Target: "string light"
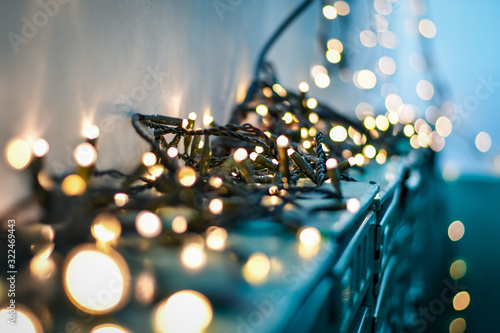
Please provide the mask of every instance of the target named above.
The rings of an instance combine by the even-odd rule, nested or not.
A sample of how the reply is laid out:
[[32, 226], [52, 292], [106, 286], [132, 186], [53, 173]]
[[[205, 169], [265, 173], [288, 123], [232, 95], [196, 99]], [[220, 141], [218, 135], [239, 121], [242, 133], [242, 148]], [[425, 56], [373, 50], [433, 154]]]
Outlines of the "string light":
[[488, 133], [484, 132], [479, 132], [481, 133], [478, 133], [475, 139], [475, 143], [476, 147], [480, 152], [484, 153], [488, 151], [491, 148], [492, 142], [491, 138]]
[[86, 190], [87, 186], [86, 182], [85, 181], [81, 176], [74, 174], [65, 177], [61, 184], [61, 189], [63, 193], [67, 196], [78, 196], [84, 194]]
[[333, 6], [329, 5], [325, 6], [324, 5], [322, 12], [323, 10], [323, 14], [327, 19], [332, 20], [336, 18], [337, 16], [337, 11]]
[[33, 154], [37, 157], [42, 157], [48, 153], [49, 149], [49, 145], [47, 141], [41, 138], [40, 138], [36, 140], [33, 147]]
[[106, 253], [100, 251], [95, 247], [91, 245], [82, 245], [72, 250], [68, 255], [65, 264], [63, 279], [65, 291], [68, 297], [74, 305], [83, 311], [93, 314], [102, 314], [111, 312], [123, 306], [128, 299], [129, 291], [130, 272], [124, 259], [115, 251], [108, 249]]
[[252, 284], [259, 284], [265, 281], [270, 271], [271, 266], [269, 258], [265, 254], [261, 253], [253, 253], [249, 258], [247, 262], [243, 268], [243, 275], [246, 281]]
[[203, 245], [193, 242], [185, 245], [181, 253], [181, 260], [184, 266], [190, 269], [196, 270], [202, 268], [206, 263], [206, 254], [203, 248]]
[[[339, 179], [351, 179], [348, 168], [356, 165], [361, 168], [374, 158], [378, 164], [396, 160], [393, 156], [402, 154], [399, 148], [409, 144], [414, 148], [441, 151], [445, 144], [445, 138], [451, 134], [453, 114], [444, 103], [441, 110], [435, 106], [428, 106], [424, 119], [419, 106], [403, 103], [396, 86], [387, 81], [399, 66], [392, 57], [385, 56], [371, 63], [372, 69], [360, 69], [353, 74], [351, 70], [330, 65], [329, 69], [319, 64], [311, 67], [311, 75], [317, 88], [330, 87], [337, 74], [344, 83], [352, 81], [357, 88], [367, 90], [375, 88], [379, 82], [386, 111], [375, 109], [376, 101], [357, 103], [356, 116], [363, 124], [343, 116], [309, 95], [310, 85], [304, 81], [297, 85], [300, 93], [288, 92], [277, 82], [272, 68], [263, 60], [246, 98], [236, 109], [233, 119], [225, 126], [216, 125], [207, 108], [203, 113], [204, 129], [194, 127], [197, 115], [192, 111], [186, 119], [155, 115], [133, 114], [132, 124], [137, 132], [149, 145], [133, 175], [126, 175], [116, 170], [96, 170], [98, 127], [94, 125], [85, 126], [83, 134], [87, 141], [75, 147], [74, 156], [79, 168], [62, 177], [49, 175], [46, 171], [32, 172], [40, 188], [54, 192], [53, 196], [37, 196], [37, 202], [51, 213], [59, 191], [67, 197], [86, 195], [81, 198], [61, 198], [61, 206], [74, 199], [83, 202], [89, 209], [90, 230], [97, 244], [90, 247], [77, 247], [64, 259], [63, 282], [66, 294], [74, 306], [88, 313], [104, 314], [116, 311], [128, 302], [131, 277], [126, 262], [112, 247], [125, 245], [144, 252], [151, 247], [183, 244], [179, 258], [181, 269], [195, 275], [208, 263], [207, 255], [219, 255], [210, 251], [226, 251], [228, 231], [220, 225], [232, 224], [251, 210], [252, 214], [282, 218], [281, 213], [293, 214], [297, 188], [302, 187], [305, 176], [320, 186], [328, 176], [323, 193], [333, 204], [328, 209], [344, 209], [353, 214], [360, 211], [362, 204], [357, 198], [343, 198]], [[154, 319], [155, 330], [163, 332], [193, 332], [207, 329], [213, 317], [211, 304], [201, 293], [186, 290], [179, 292], [157, 304]], [[358, 38], [365, 47], [398, 48], [399, 36], [390, 30], [387, 16], [393, 12], [391, 2], [376, 0], [373, 5], [377, 13], [372, 20], [373, 30], [362, 31]], [[38, 139], [32, 146], [21, 140], [10, 141], [5, 150], [8, 163], [15, 169], [33, 168], [50, 149], [46, 140]], [[261, 253], [253, 253], [241, 269], [243, 277], [249, 284], [262, 284], [275, 272], [277, 259]], [[58, 261], [51, 257], [53, 245], [37, 251], [29, 262], [29, 274], [40, 282], [53, 278], [58, 271]], [[297, 248], [300, 258], [311, 258], [318, 254], [322, 234], [317, 228], [297, 225], [290, 219], [291, 226], [299, 230]], [[152, 272], [139, 273], [135, 281], [134, 298], [143, 305], [153, 304], [156, 293], [156, 281]], [[338, 39], [322, 40], [328, 62], [338, 63], [347, 58], [343, 43]], [[329, 19], [350, 14], [350, 8], [346, 1], [337, 1], [322, 8], [324, 16]], [[431, 81], [422, 80], [416, 85], [417, 95], [424, 101], [430, 101], [439, 90]], [[161, 238], [152, 241], [129, 235], [130, 227], [125, 224], [131, 214], [136, 214], [135, 229], [142, 238], [154, 238], [163, 234], [162, 220], [154, 211], [172, 224]], [[411, 68], [418, 73], [428, 69], [424, 56], [414, 53], [409, 59]], [[430, 20], [420, 20], [419, 31], [427, 39], [435, 36], [435, 26]], [[464, 236], [463, 224], [455, 222], [449, 227], [448, 234], [452, 241], [457, 241]], [[91, 332], [128, 332], [124, 327], [111, 323], [95, 326]], [[491, 148], [491, 137], [483, 132], [476, 139], [476, 148], [485, 152]], [[451, 278], [458, 279], [466, 273], [465, 262], [455, 261], [450, 268]], [[469, 305], [470, 296], [459, 293], [453, 303], [456, 310], [463, 310]], [[118, 293], [102, 296], [102, 284], [112, 279], [118, 286]], [[105, 185], [90, 178], [102, 176], [124, 179], [119, 187], [110, 182]], [[256, 126], [249, 125], [255, 113], [259, 115]], [[96, 304], [88, 301], [88, 296], [104, 300]], [[323, 143], [323, 133], [330, 134]], [[316, 191], [310, 184], [308, 191]]]
[[29, 163], [31, 159], [31, 150], [28, 144], [22, 140], [17, 139], [12, 141], [7, 144], [6, 153], [6, 157], [9, 164], [12, 168], [20, 170], [24, 169]]
[[162, 230], [162, 226], [160, 218], [155, 214], [151, 212], [147, 211], [142, 211], [136, 216], [135, 223], [137, 232], [144, 238], [153, 238], [159, 236]]
[[154, 319], [155, 327], [159, 332], [166, 333], [192, 333], [201, 332], [208, 328], [213, 318], [213, 310], [210, 301], [202, 294], [193, 290], [182, 290], [171, 295], [168, 299], [161, 302], [156, 309]]
[[92, 144], [86, 142], [80, 144], [75, 148], [74, 153], [74, 158], [78, 165], [82, 166], [83, 167], [88, 167], [94, 164], [97, 158], [97, 152], [95, 148]]

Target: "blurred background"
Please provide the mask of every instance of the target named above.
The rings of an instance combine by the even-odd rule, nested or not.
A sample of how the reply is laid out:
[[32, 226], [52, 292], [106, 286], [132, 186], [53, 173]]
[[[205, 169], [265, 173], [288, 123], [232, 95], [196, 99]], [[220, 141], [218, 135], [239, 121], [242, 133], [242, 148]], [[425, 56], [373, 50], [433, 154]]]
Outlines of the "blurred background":
[[[127, 1], [126, 0], [2, 1], [0, 5], [0, 98], [1, 102], [0, 147], [6, 147], [12, 138], [21, 138], [31, 143], [42, 135], [51, 145], [47, 164], [52, 172], [60, 173], [73, 167], [72, 151], [81, 139], [81, 132], [86, 125], [95, 123], [101, 128], [99, 168], [115, 167], [129, 172], [146, 147], [130, 129], [130, 113], [134, 111], [186, 117], [192, 111], [212, 117], [219, 123], [226, 123], [235, 104], [241, 102], [252, 77], [252, 71], [260, 48], [277, 26], [300, 1], [295, 0]], [[380, 1], [348, 0], [350, 13], [342, 20], [324, 20], [323, 1], [315, 1], [272, 48], [268, 59], [274, 63], [283, 87], [296, 89], [301, 81], [309, 82], [312, 96], [354, 119], [405, 103], [409, 117], [425, 119], [436, 126], [443, 139], [432, 149], [439, 151], [437, 165], [446, 185], [444, 189], [447, 216], [445, 223], [437, 223], [436, 233], [446, 238], [447, 264], [442, 270], [453, 276], [452, 264], [461, 265], [464, 275], [459, 281], [470, 296], [470, 305], [459, 312], [454, 304], [447, 304], [448, 310], [431, 322], [436, 331], [447, 331], [454, 319], [464, 318], [469, 332], [493, 332], [496, 327], [496, 307], [500, 294], [493, 286], [500, 262], [495, 248], [500, 229], [500, 221], [494, 207], [500, 201], [500, 116], [497, 106], [500, 102], [500, 49], [497, 42], [496, 18], [500, 12], [500, 4], [492, 0], [478, 2], [445, 0], [430, 2], [419, 0]], [[23, 178], [2, 159], [0, 165], [1, 192], [0, 211], [23, 196], [28, 189]], [[324, 60], [327, 49], [338, 50], [338, 46], [325, 47], [332, 38], [342, 42], [342, 70]], [[457, 226], [465, 230], [458, 238], [454, 232]], [[317, 73], [326, 70], [328, 80]]]

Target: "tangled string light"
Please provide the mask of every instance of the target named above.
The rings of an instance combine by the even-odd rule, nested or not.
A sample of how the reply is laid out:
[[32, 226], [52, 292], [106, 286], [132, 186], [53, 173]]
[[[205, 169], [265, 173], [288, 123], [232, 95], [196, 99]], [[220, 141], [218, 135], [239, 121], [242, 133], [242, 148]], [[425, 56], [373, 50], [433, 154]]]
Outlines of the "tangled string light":
[[[32, 274], [38, 279], [47, 279], [58, 268], [62, 269], [65, 294], [75, 306], [85, 312], [99, 314], [109, 313], [125, 306], [129, 288], [126, 279], [119, 281], [120, 293], [102, 304], [91, 304], [74, 284], [82, 282], [75, 276], [98, 265], [109, 266], [117, 277], [130, 275], [128, 266], [116, 249], [146, 249], [154, 244], [160, 246], [183, 246], [181, 261], [189, 269], [199, 268], [207, 261], [202, 244], [215, 251], [224, 250], [228, 229], [254, 219], [267, 219], [299, 234], [301, 245], [316, 245], [322, 240], [319, 230], [306, 226], [306, 221], [321, 210], [346, 210], [355, 213], [360, 203], [343, 195], [340, 181], [357, 181], [349, 175], [349, 168], [362, 169], [371, 163], [385, 164], [387, 157], [407, 154], [413, 148], [426, 147], [433, 132], [430, 125], [420, 119], [413, 123], [391, 119], [391, 114], [379, 117], [366, 116], [362, 121], [353, 120], [308, 95], [309, 87], [306, 82], [300, 83], [298, 91], [287, 90], [280, 85], [273, 65], [265, 60], [267, 52], [285, 29], [313, 1], [304, 1], [283, 23], [265, 46], [259, 57], [254, 78], [244, 101], [235, 107], [229, 123], [220, 127], [211, 119], [208, 128], [196, 128], [197, 114], [191, 113], [187, 119], [136, 113], [131, 116], [131, 128], [150, 145], [150, 151], [145, 151], [133, 172], [125, 173], [119, 170], [98, 170], [95, 166], [98, 155], [99, 129], [95, 126], [87, 127], [85, 141], [75, 148], [74, 156], [77, 166], [71, 173], [50, 176], [43, 167], [43, 160], [49, 149], [48, 143], [41, 138], [31, 147], [22, 140], [13, 140], [7, 148], [7, 160], [13, 168], [26, 171], [32, 182], [32, 194], [9, 210], [2, 221], [33, 206], [43, 208], [41, 215], [26, 223], [18, 246], [18, 265], [22, 267], [28, 260]], [[178, 306], [186, 300], [201, 309], [191, 323], [195, 329], [206, 329], [212, 317], [212, 307], [204, 295], [193, 291], [180, 291], [158, 305], [158, 312]], [[260, 268], [269, 266], [269, 260], [264, 254], [256, 254], [242, 259], [243, 275], [250, 284], [260, 280], [268, 274]], [[330, 200], [329, 206], [311, 209], [301, 206], [297, 199], [314, 193]], [[56, 262], [51, 256], [53, 250], [63, 254], [65, 260]], [[340, 61], [340, 50], [337, 57], [329, 52], [328, 60], [334, 64]], [[426, 135], [428, 141], [420, 143], [420, 136], [415, 136], [415, 130]], [[157, 325], [167, 325], [165, 317], [158, 315]], [[144, 294], [142, 301], [151, 303], [153, 298]], [[331, 6], [327, 6], [325, 16], [332, 17]], [[343, 6], [336, 11], [346, 13], [345, 2]], [[90, 279], [89, 285], [103, 282]], [[147, 275], [140, 278], [149, 283]]]

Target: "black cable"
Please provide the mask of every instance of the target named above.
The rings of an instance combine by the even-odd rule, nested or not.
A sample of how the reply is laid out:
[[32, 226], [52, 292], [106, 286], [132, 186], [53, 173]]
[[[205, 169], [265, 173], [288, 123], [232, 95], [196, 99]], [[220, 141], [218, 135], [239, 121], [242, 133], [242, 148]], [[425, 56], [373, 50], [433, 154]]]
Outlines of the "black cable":
[[257, 87], [257, 82], [259, 81], [259, 77], [261, 70], [264, 65], [265, 60], [266, 56], [270, 49], [273, 45], [283, 33], [290, 25], [309, 5], [313, 3], [314, 0], [305, 0], [288, 16], [273, 34], [263, 47], [259, 55], [256, 65], [254, 73], [253, 81], [247, 92], [245, 99], [241, 105], [247, 105], [251, 97], [254, 93]]

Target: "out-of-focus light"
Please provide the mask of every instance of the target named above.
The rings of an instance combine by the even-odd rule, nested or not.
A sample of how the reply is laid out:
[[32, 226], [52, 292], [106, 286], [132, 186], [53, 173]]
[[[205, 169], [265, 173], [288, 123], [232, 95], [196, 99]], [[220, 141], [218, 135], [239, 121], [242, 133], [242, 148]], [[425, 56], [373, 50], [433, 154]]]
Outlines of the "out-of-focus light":
[[215, 188], [220, 188], [223, 184], [223, 182], [221, 178], [219, 177], [211, 177], [209, 180], [209, 185]]
[[209, 209], [212, 214], [217, 215], [221, 213], [222, 213], [223, 207], [223, 203], [222, 199], [218, 198], [216, 198], [211, 200], [208, 206]]
[[311, 127], [308, 132], [309, 136], [311, 137], [315, 137], [317, 133], [317, 129], [315, 127]]
[[384, 0], [375, 0], [374, 3], [374, 8], [376, 11], [378, 13], [382, 15], [390, 15], [392, 12], [392, 6], [390, 1]]
[[[167, 155], [171, 158], [176, 158], [178, 155], [178, 149], [175, 147], [169, 147], [167, 150]], [[201, 140], [200, 142], [202, 142]]]
[[199, 244], [195, 242], [185, 244], [181, 253], [181, 263], [188, 268], [193, 270], [202, 268], [206, 262], [206, 254], [203, 248], [203, 244]]
[[455, 310], [460, 311], [461, 311], [467, 308], [470, 303], [470, 297], [469, 293], [465, 291], [460, 291], [462, 292], [457, 293], [453, 299], [453, 306]]
[[432, 131], [432, 129], [426, 121], [422, 119], [417, 119], [414, 124], [415, 130], [418, 134], [423, 133], [430, 134]]
[[293, 116], [290, 112], [286, 112], [282, 118], [286, 124], [289, 124], [293, 122]]
[[214, 120], [213, 116], [212, 116], [208, 114], [206, 115], [204, 115], [203, 119], [203, 123], [205, 127], [208, 127]]
[[47, 256], [42, 254], [43, 255], [36, 255], [31, 259], [30, 264], [30, 271], [32, 276], [40, 280], [45, 280], [53, 276], [56, 271], [56, 265], [55, 261], [51, 258]]
[[316, 99], [314, 98], [310, 98], [308, 99], [307, 100], [307, 107], [311, 109], [313, 109], [317, 107], [318, 103]]
[[188, 119], [191, 120], [196, 120], [197, 118], [197, 114], [195, 112], [191, 112], [190, 114], [189, 112]]
[[387, 18], [381, 15], [377, 14], [372, 16], [372, 25], [377, 32], [383, 32], [388, 30], [388, 22]]
[[206, 244], [208, 248], [216, 251], [220, 251], [224, 249], [225, 247], [225, 243], [227, 239], [228, 235], [227, 231], [223, 228], [217, 227], [214, 226], [207, 229], [207, 233]]
[[88, 139], [93, 140], [97, 139], [99, 137], [100, 133], [99, 127], [96, 125], [88, 125], [86, 126], [85, 126], [82, 132], [83, 136]]
[[273, 89], [272, 89], [269, 87], [264, 87], [263, 90], [263, 95], [267, 98], [271, 98], [273, 94]]
[[79, 165], [83, 167], [87, 167], [93, 165], [95, 162], [97, 158], [97, 152], [94, 146], [87, 142], [85, 142], [80, 144], [75, 148], [74, 153], [74, 158], [78, 164]]
[[335, 168], [339, 165], [338, 164], [337, 160], [333, 158], [329, 158], [326, 162], [325, 164], [328, 170], [330, 170]]
[[400, 96], [396, 94], [389, 94], [385, 99], [385, 105], [388, 111], [397, 111], [399, 107], [403, 104], [403, 102]]
[[[283, 201], [283, 199], [275, 195], [264, 195], [261, 200], [261, 204], [265, 207], [270, 207], [275, 206], [282, 203]], [[269, 192], [270, 194], [274, 194], [274, 188], [272, 191], [270, 188]]]
[[466, 274], [467, 268], [466, 264], [464, 260], [455, 260], [450, 267], [450, 276], [454, 279], [456, 280], [461, 278]]
[[423, 80], [419, 81], [416, 88], [417, 94], [420, 98], [427, 101], [431, 99], [433, 99], [432, 98], [434, 94], [434, 88], [432, 84], [428, 81], [426, 80]]
[[287, 93], [285, 89], [279, 84], [275, 83], [272, 87], [275, 92], [281, 97], [286, 97]]
[[449, 182], [453, 182], [457, 180], [460, 176], [460, 171], [459, 167], [456, 162], [451, 161], [446, 163], [442, 171], [442, 176], [445, 181]]
[[151, 152], [147, 152], [143, 154], [142, 159], [142, 163], [147, 167], [149, 167], [155, 165], [157, 161], [157, 158], [155, 154]]
[[376, 148], [372, 145], [366, 145], [363, 149], [363, 154], [367, 157], [371, 159], [375, 157], [376, 153]]
[[360, 203], [358, 199], [354, 198], [351, 198], [346, 201], [346, 210], [352, 213], [356, 213], [359, 211], [360, 207]]
[[456, 241], [460, 240], [463, 236], [465, 232], [465, 230], [464, 226], [462, 222], [457, 220], [450, 224], [449, 228], [448, 229], [448, 235], [451, 241]]
[[118, 193], [114, 195], [114, 201], [116, 206], [121, 207], [122, 207], [128, 203], [129, 199], [128, 195], [124, 193]]
[[148, 168], [148, 171], [154, 180], [155, 179], [159, 177], [163, 174], [164, 170], [164, 169], [163, 165], [157, 164]]
[[360, 41], [365, 47], [370, 47], [368, 48], [375, 47], [377, 44], [377, 37], [375, 33], [373, 31], [369, 30], [365, 30], [361, 32], [359, 37]]
[[107, 249], [106, 253], [99, 251], [95, 246], [87, 244], [78, 247], [72, 250], [66, 258], [64, 269], [63, 279], [65, 292], [73, 304], [83, 311], [93, 314], [102, 314], [111, 312], [119, 308], [125, 304], [128, 299], [129, 289], [130, 273], [127, 265], [124, 259], [115, 250]]
[[329, 86], [330, 84], [330, 78], [328, 75], [328, 74], [323, 73], [319, 73], [319, 74], [315, 76], [314, 80], [317, 87], [320, 88], [325, 88]]
[[288, 146], [289, 142], [288, 138], [285, 136], [284, 135], [280, 135], [276, 140], [278, 147], [282, 148], [286, 148]]
[[63, 193], [67, 196], [78, 196], [83, 194], [86, 190], [87, 186], [85, 181], [81, 176], [74, 174], [72, 174], [65, 177], [61, 184], [61, 189]]
[[440, 109], [433, 105], [431, 105], [426, 109], [425, 116], [427, 120], [430, 124], [435, 124], [440, 115], [441, 112]]
[[120, 236], [122, 229], [121, 225], [118, 219], [114, 216], [110, 214], [106, 213], [100, 213], [94, 220], [92, 224], [91, 229], [92, 234], [96, 240], [103, 242], [108, 242], [116, 240]]
[[383, 152], [379, 152], [376, 156], [376, 158], [375, 158], [377, 163], [380, 164], [384, 164], [386, 162], [387, 156], [388, 155], [381, 153]]
[[450, 323], [449, 330], [450, 333], [464, 333], [466, 329], [466, 322], [464, 318], [456, 318]]
[[436, 120], [435, 125], [437, 133], [439, 133], [442, 137], [446, 137], [450, 135], [452, 131], [452, 124], [450, 120], [446, 117], [445, 116], [441, 116]]
[[52, 190], [54, 185], [54, 181], [47, 171], [43, 170], [42, 170], [38, 173], [37, 178], [37, 179], [39, 183], [45, 190], [50, 191]]
[[366, 69], [356, 72], [353, 76], [353, 81], [356, 86], [360, 89], [370, 89], [374, 88], [377, 82], [377, 80], [375, 74], [371, 71], [367, 69]]
[[375, 118], [369, 116], [364, 119], [364, 126], [369, 130], [371, 130], [375, 128], [376, 126], [376, 122]]
[[322, 74], [328, 74], [328, 72], [326, 68], [324, 66], [320, 65], [316, 65], [311, 68], [311, 74], [314, 79], [318, 74], [324, 73]]
[[129, 333], [131, 332], [122, 327], [118, 325], [114, 324], [102, 324], [93, 328], [90, 333]]
[[322, 10], [323, 14], [327, 19], [332, 20], [336, 18], [337, 17], [337, 13], [336, 9], [332, 6], [330, 5], [325, 5]]
[[147, 305], [151, 303], [154, 299], [156, 288], [156, 281], [154, 277], [151, 273], [147, 271], [143, 271], [138, 275], [136, 279], [134, 296], [137, 301], [143, 305]]
[[420, 31], [421, 35], [427, 38], [434, 38], [436, 34], [436, 27], [434, 23], [431, 20], [427, 19], [421, 19], [418, 25], [419, 33]]
[[340, 52], [336, 50], [328, 50], [326, 53], [326, 57], [329, 62], [332, 63], [336, 63], [340, 62], [341, 58]]
[[247, 262], [243, 268], [243, 276], [247, 282], [253, 284], [257, 284], [261, 283], [265, 280], [269, 273], [271, 267], [269, 258], [265, 254], [261, 253], [253, 253], [249, 258]]
[[335, 50], [340, 53], [344, 52], [343, 51], [343, 45], [341, 41], [337, 39], [330, 39], [327, 43], [327, 48], [330, 50]]
[[204, 332], [211, 322], [213, 317], [213, 312], [211, 302], [202, 294], [193, 290], [184, 290], [176, 293], [171, 296], [165, 301], [161, 302], [156, 309], [154, 320], [156, 330], [162, 333], [191, 333]]
[[31, 150], [29, 146], [25, 141], [18, 139], [8, 142], [5, 154], [8, 162], [11, 167], [15, 169], [21, 170], [25, 168], [29, 163], [31, 159]]
[[37, 316], [30, 310], [26, 307], [16, 302], [15, 315], [15, 325], [10, 324], [9, 321], [12, 315], [11, 310], [6, 307], [0, 309], [0, 331], [3, 332], [37, 333], [44, 333], [41, 323]]
[[321, 235], [318, 229], [313, 227], [308, 227], [301, 229], [299, 232], [299, 239], [300, 243], [306, 246], [318, 246], [321, 241]]
[[300, 131], [301, 137], [302, 139], [306, 139], [308, 136], [308, 129], [304, 127], [303, 128], [302, 127]]
[[36, 140], [33, 147], [33, 152], [35, 156], [40, 157], [46, 155], [49, 150], [49, 145], [47, 141], [42, 138], [40, 138]]
[[136, 217], [135, 222], [136, 230], [142, 237], [147, 238], [152, 238], [156, 237], [160, 234], [162, 230], [162, 226], [160, 218], [155, 214], [151, 212], [147, 211], [141, 211]]
[[345, 16], [349, 14], [350, 12], [350, 7], [348, 3], [344, 1], [337, 1], [334, 3], [334, 7], [336, 10], [338, 15], [343, 16]]
[[173, 232], [180, 234], [185, 232], [186, 230], [187, 232], [188, 223], [185, 217], [181, 215], [177, 216], [172, 220], [171, 228], [172, 227]]
[[432, 132], [429, 137], [429, 145], [431, 149], [437, 152], [441, 151], [444, 148], [445, 144], [445, 138], [444, 138], [436, 132]]
[[419, 133], [417, 139], [418, 143], [421, 147], [425, 148], [429, 146], [429, 135], [426, 134], [428, 133]]
[[491, 137], [485, 132], [481, 132], [476, 136], [475, 141], [475, 143], [476, 147], [479, 151], [484, 153], [488, 151], [491, 147], [492, 143]]
[[268, 113], [268, 109], [266, 105], [261, 104], [256, 107], [256, 111], [259, 115], [264, 116], [266, 116]]
[[402, 104], [398, 109], [398, 113], [400, 118], [400, 122], [404, 124], [406, 124], [412, 122], [415, 118], [416, 114], [415, 109], [412, 105], [406, 104]]
[[180, 184], [185, 187], [189, 187], [193, 185], [196, 181], [197, 178], [195, 170], [193, 168], [185, 166], [185, 167], [180, 168], [177, 173], [177, 177]]
[[396, 64], [392, 58], [385, 56], [379, 59], [378, 63], [378, 67], [381, 73], [385, 74], [386, 75], [392, 75], [395, 73], [396, 69]]
[[342, 142], [346, 140], [347, 136], [347, 130], [342, 125], [338, 125], [336, 126], [335, 126], [331, 129], [329, 134], [331, 139], [336, 142]]
[[424, 72], [427, 68], [427, 63], [425, 57], [421, 54], [412, 54], [409, 59], [409, 64], [411, 69], [416, 72], [420, 73]]
[[420, 144], [418, 142], [418, 135], [413, 135], [410, 139], [410, 144], [412, 147], [412, 148], [416, 149], [420, 148]]
[[378, 115], [375, 120], [376, 120], [376, 126], [379, 130], [384, 131], [386, 131], [389, 127], [389, 120], [383, 115]]
[[248, 153], [246, 149], [242, 148], [239, 148], [234, 152], [233, 157], [236, 163], [239, 163], [247, 159], [248, 157]]
[[397, 35], [394, 32], [390, 31], [385, 31], [378, 34], [378, 40], [381, 46], [385, 48], [392, 49], [396, 49], [399, 45], [399, 39]]
[[300, 91], [304, 93], [309, 91], [309, 84], [307, 82], [303, 81], [301, 82], [300, 82], [298, 87]]
[[388, 116], [387, 116], [390, 123], [391, 124], [395, 125], [396, 124], [399, 122], [399, 116], [397, 112], [390, 111], [389, 113], [388, 111]]
[[356, 154], [354, 157], [354, 162], [355, 162], [357, 166], [363, 166], [361, 165], [365, 164], [365, 159], [362, 154]]

